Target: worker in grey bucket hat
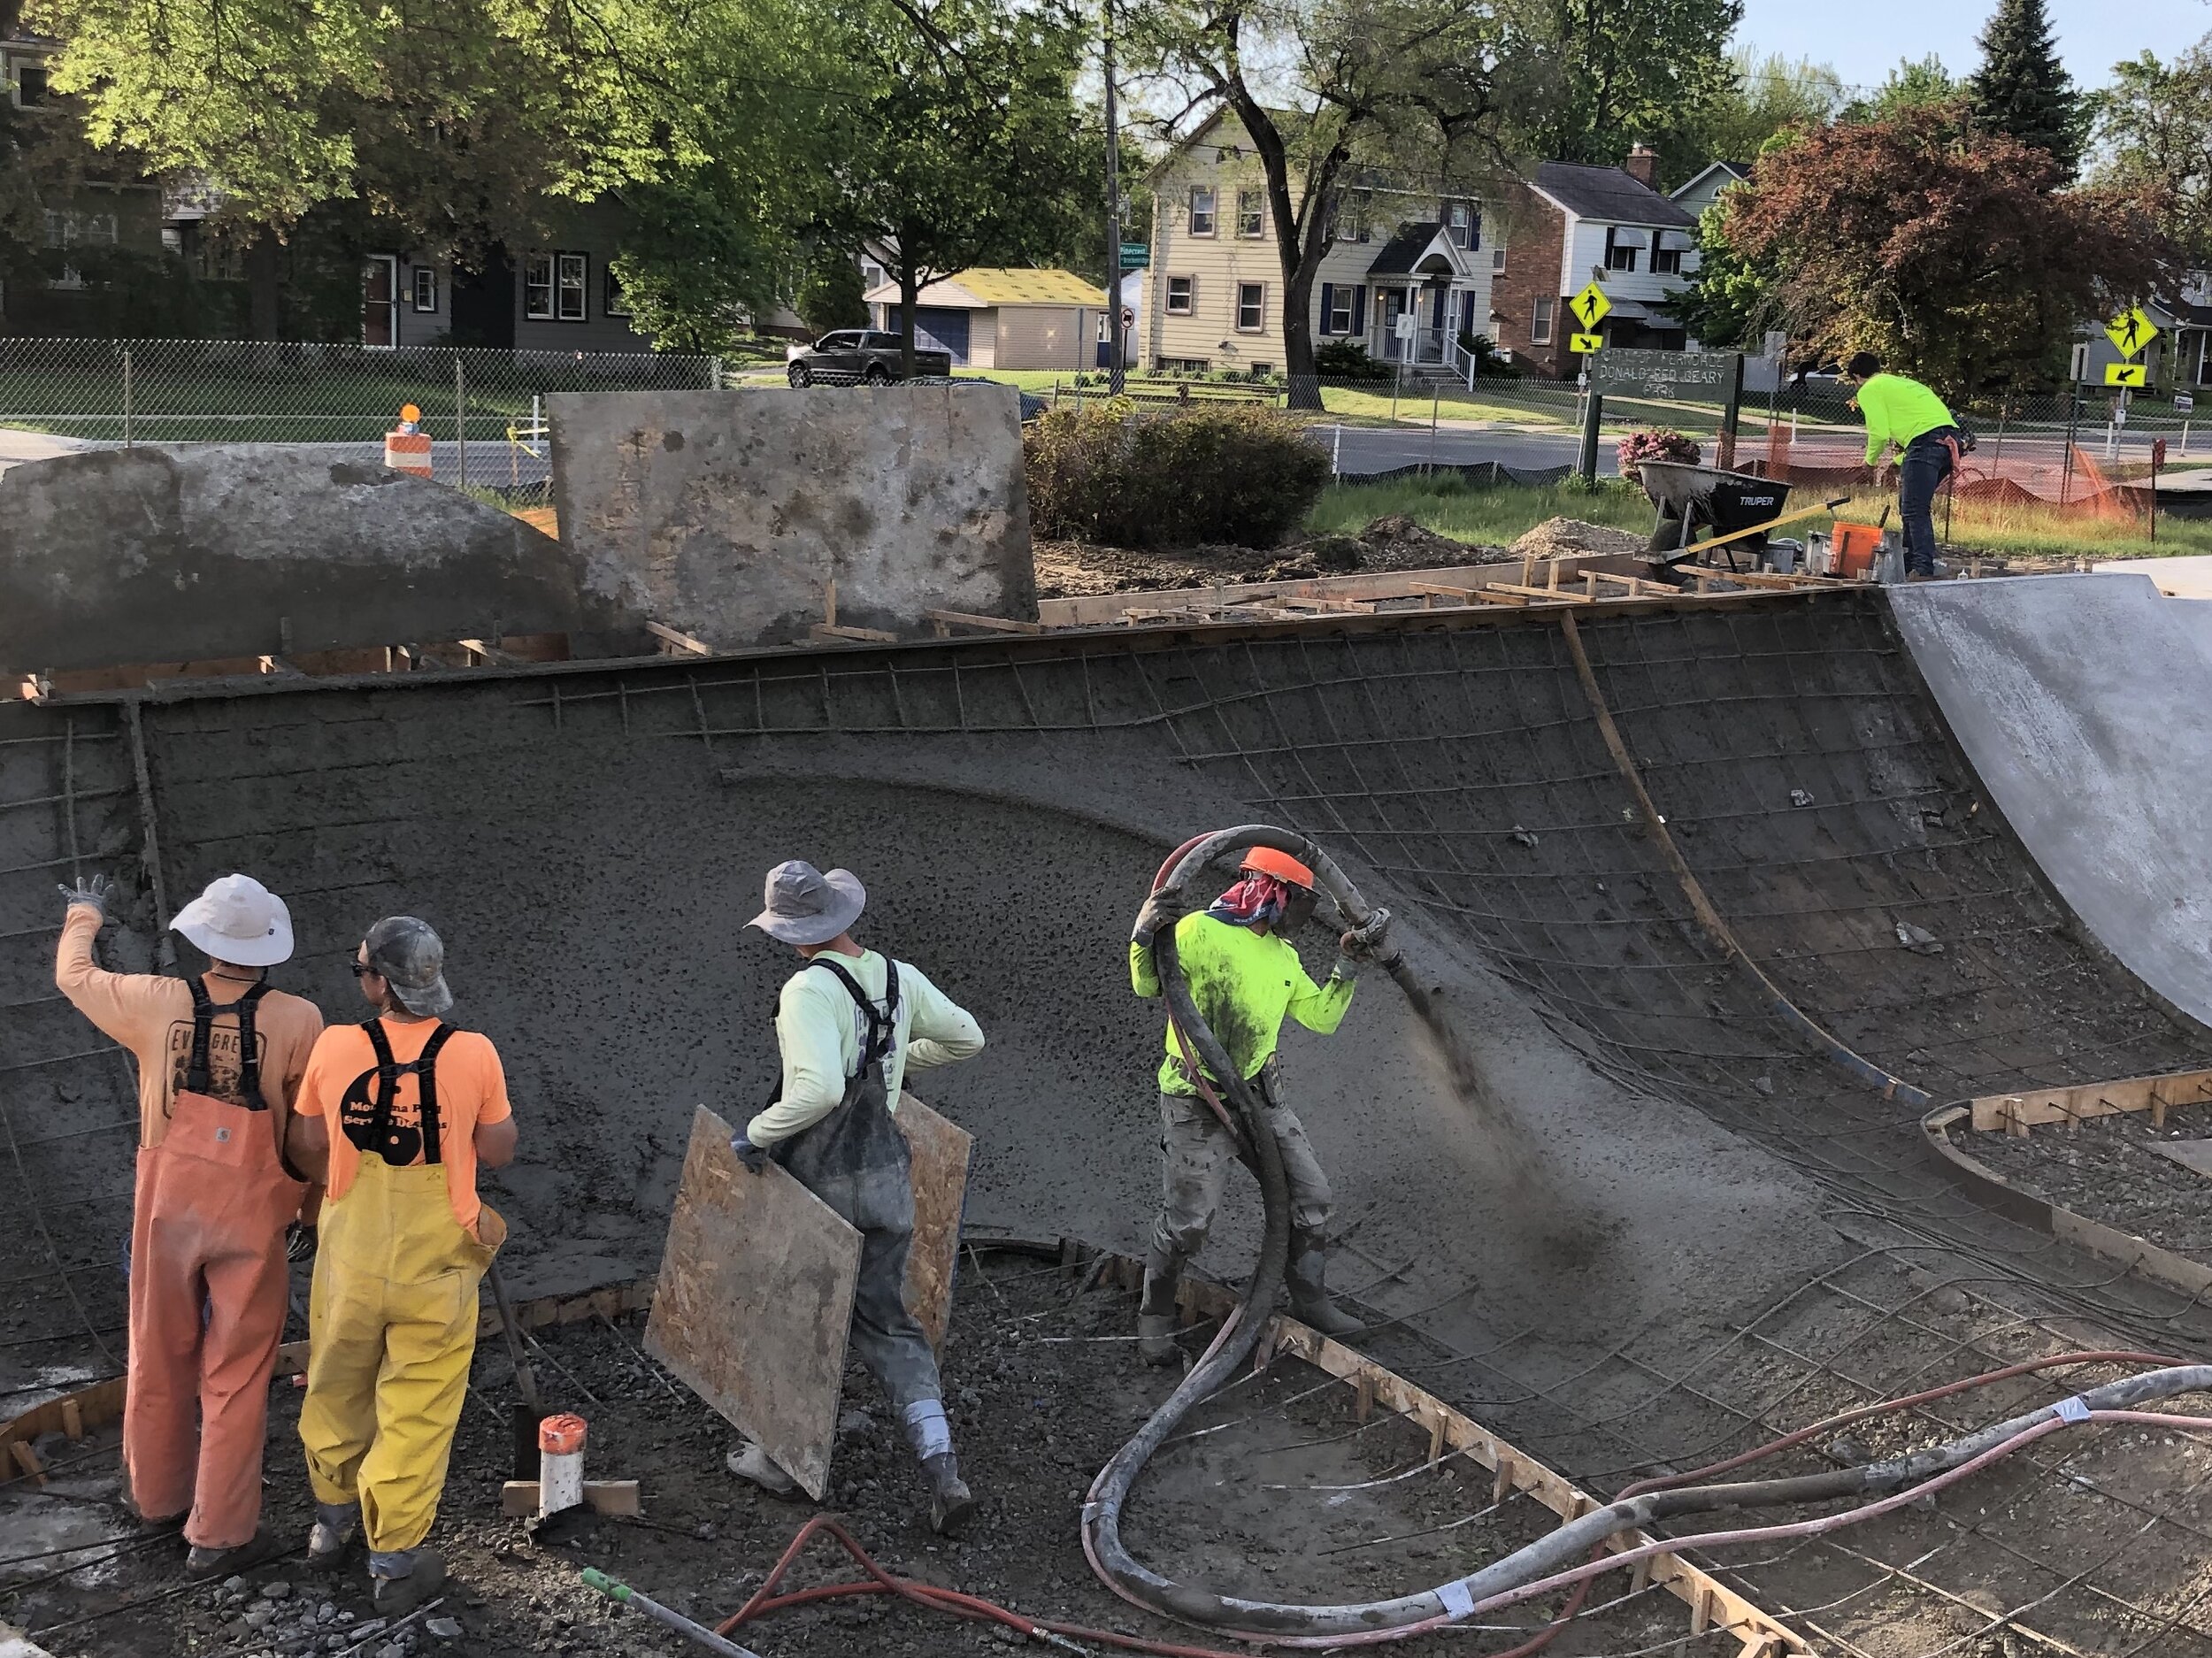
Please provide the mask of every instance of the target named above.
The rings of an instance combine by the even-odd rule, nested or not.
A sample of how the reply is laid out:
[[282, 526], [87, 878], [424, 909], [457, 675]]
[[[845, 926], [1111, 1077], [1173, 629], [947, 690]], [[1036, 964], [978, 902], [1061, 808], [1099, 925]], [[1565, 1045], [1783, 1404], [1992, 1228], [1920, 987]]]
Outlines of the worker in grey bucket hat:
[[[907, 1071], [969, 1058], [985, 1045], [979, 1025], [916, 968], [863, 947], [850, 933], [866, 902], [861, 881], [841, 868], [825, 874], [795, 859], [778, 865], [765, 878], [765, 907], [750, 925], [795, 949], [804, 963], [782, 987], [776, 1024], [782, 1063], [779, 1094], [732, 1139], [732, 1148], [745, 1167], [758, 1175], [772, 1160], [860, 1232], [863, 1240], [851, 1316], [850, 1347], [886, 1392], [930, 1485], [930, 1523], [938, 1532], [956, 1533], [973, 1512], [974, 1498], [959, 1473], [934, 1354], [902, 1294], [916, 1221], [909, 1148], [894, 1117]], [[726, 1462], [731, 1472], [780, 1496], [793, 1493], [796, 1483], [757, 1442], [749, 1441]]]
[[366, 966], [385, 980], [392, 994], [407, 1012], [424, 1017], [442, 1016], [450, 1009], [454, 1002], [442, 972], [442, 943], [436, 933], [424, 921], [408, 915], [381, 918], [370, 928], [364, 940]]

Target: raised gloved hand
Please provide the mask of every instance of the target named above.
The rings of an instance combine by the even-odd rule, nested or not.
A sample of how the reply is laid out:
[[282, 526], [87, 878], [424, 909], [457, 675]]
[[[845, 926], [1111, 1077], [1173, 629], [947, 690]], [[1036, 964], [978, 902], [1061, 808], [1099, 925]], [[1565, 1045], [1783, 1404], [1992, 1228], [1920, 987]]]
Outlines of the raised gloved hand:
[[1341, 935], [1340, 948], [1341, 958], [1356, 963], [1370, 963], [1386, 965], [1395, 959], [1396, 950], [1387, 942], [1391, 915], [1386, 909], [1378, 907], [1372, 910], [1367, 923]]
[[1187, 906], [1179, 893], [1169, 890], [1150, 894], [1139, 912], [1132, 935], [1134, 942], [1148, 947], [1161, 929], [1172, 929], [1187, 911]]
[[756, 1146], [741, 1132], [733, 1136], [730, 1143], [732, 1151], [749, 1171], [755, 1174], [760, 1173], [771, 1159], [768, 1150]]
[[58, 884], [57, 889], [64, 898], [66, 907], [73, 908], [81, 905], [88, 905], [106, 916], [106, 903], [114, 887], [109, 878], [101, 872], [87, 877], [80, 877], [73, 885]]

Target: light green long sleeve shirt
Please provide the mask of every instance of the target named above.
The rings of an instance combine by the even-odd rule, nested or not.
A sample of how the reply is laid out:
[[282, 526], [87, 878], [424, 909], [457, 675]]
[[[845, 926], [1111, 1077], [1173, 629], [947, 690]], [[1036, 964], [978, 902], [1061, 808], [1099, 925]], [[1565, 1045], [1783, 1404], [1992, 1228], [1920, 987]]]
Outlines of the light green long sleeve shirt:
[[[809, 965], [789, 978], [780, 994], [776, 1026], [784, 1068], [780, 1100], [751, 1119], [744, 1132], [750, 1143], [764, 1148], [803, 1130], [829, 1114], [842, 1101], [848, 1078], [856, 1071], [867, 1021], [845, 986], [831, 971]], [[982, 1051], [985, 1038], [974, 1017], [950, 1001], [910, 963], [900, 963], [898, 971], [900, 996], [892, 1051], [885, 1063], [888, 1106], [895, 1114], [907, 1070], [956, 1062]], [[853, 977], [880, 1010], [887, 987], [886, 959], [871, 949], [856, 958], [836, 954], [833, 961]]]
[[1893, 441], [1901, 452], [1918, 435], [1957, 424], [1946, 405], [1929, 388], [1907, 377], [1880, 372], [1863, 382], [1854, 398], [1864, 418], [1867, 435], [1866, 464], [1877, 464], [1885, 448]]
[[[1255, 1077], [1275, 1054], [1286, 1016], [1320, 1035], [1337, 1031], [1352, 1001], [1356, 981], [1333, 974], [1325, 984], [1316, 985], [1289, 940], [1271, 933], [1265, 936], [1197, 912], [1184, 917], [1176, 927], [1176, 955], [1197, 1009], [1243, 1077]], [[1166, 1057], [1159, 1071], [1159, 1086], [1164, 1094], [1191, 1097], [1196, 1089], [1184, 1071], [1179, 1047], [1171, 1026], [1165, 1034]], [[1161, 987], [1150, 946], [1133, 940], [1129, 950], [1133, 988], [1140, 997], [1159, 997]]]

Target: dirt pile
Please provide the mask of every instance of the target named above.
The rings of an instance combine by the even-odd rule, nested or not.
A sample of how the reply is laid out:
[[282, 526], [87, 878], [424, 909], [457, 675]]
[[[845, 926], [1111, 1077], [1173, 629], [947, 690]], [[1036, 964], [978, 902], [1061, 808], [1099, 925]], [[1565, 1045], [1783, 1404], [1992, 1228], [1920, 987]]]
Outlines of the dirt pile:
[[1403, 514], [1378, 518], [1356, 534], [1325, 534], [1263, 549], [1230, 546], [1208, 546], [1172, 549], [1130, 549], [1082, 542], [1041, 541], [1034, 545], [1039, 597], [1051, 598], [1116, 592], [1169, 589], [1500, 562], [1508, 557], [1504, 549], [1466, 542], [1425, 528]]
[[1509, 549], [1511, 556], [1546, 558], [1594, 555], [1642, 555], [1647, 549], [1647, 539], [1632, 533], [1557, 515], [1525, 532]]

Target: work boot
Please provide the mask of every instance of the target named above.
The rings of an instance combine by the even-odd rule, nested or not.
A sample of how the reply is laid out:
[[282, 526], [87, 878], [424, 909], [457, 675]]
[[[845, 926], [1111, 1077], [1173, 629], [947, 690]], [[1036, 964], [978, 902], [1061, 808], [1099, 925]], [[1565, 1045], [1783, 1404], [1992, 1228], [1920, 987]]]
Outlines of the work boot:
[[1324, 1334], [1333, 1337], [1349, 1336], [1366, 1328], [1363, 1323], [1335, 1308], [1325, 1287], [1325, 1252], [1317, 1237], [1293, 1235], [1286, 1282], [1293, 1313], [1300, 1321]]
[[318, 1503], [307, 1546], [307, 1562], [311, 1569], [326, 1571], [335, 1567], [345, 1555], [358, 1529], [358, 1507], [353, 1503]]
[[976, 1502], [970, 1489], [958, 1474], [956, 1454], [946, 1451], [924, 1459], [923, 1467], [932, 1484], [930, 1522], [933, 1531], [941, 1535], [958, 1536], [972, 1515]]
[[[378, 1614], [388, 1618], [403, 1616], [444, 1592], [448, 1573], [442, 1556], [434, 1550], [420, 1547], [394, 1554], [373, 1555], [371, 1565], [373, 1608]], [[391, 1570], [394, 1566], [404, 1566], [403, 1570]]]
[[726, 1459], [726, 1469], [733, 1475], [753, 1483], [772, 1495], [787, 1498], [794, 1496], [800, 1491], [797, 1482], [771, 1458], [761, 1445], [749, 1441]]
[[200, 1579], [227, 1576], [253, 1568], [274, 1556], [279, 1552], [274, 1538], [267, 1531], [258, 1530], [246, 1543], [225, 1547], [190, 1547], [184, 1569], [188, 1578]]
[[1138, 1355], [1146, 1364], [1164, 1365], [1176, 1362], [1182, 1353], [1175, 1339], [1177, 1328], [1176, 1295], [1185, 1259], [1179, 1253], [1154, 1247], [1148, 1255], [1137, 1321]]

